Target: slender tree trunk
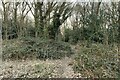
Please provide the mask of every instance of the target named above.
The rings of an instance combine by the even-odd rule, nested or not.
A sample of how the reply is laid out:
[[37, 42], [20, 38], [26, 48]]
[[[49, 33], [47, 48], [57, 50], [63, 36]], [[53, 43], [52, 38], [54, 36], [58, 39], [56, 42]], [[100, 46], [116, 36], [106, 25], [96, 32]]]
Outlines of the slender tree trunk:
[[118, 29], [118, 51], [120, 51], [120, 3], [119, 1], [118, 8], [119, 15], [118, 22], [118, 26], [119, 24]]
[[8, 23], [7, 25], [8, 21], [8, 15], [6, 14], [8, 14], [4, 3], [3, 2], [3, 7], [4, 13], [3, 11], [4, 15], [3, 17], [4, 17], [3, 25], [5, 29], [5, 40], [7, 40], [8, 34], [7, 36], [8, 30], [7, 31], [8, 25]]
[[37, 4], [35, 2], [35, 7], [34, 11], [35, 15], [34, 14], [35, 26], [36, 31], [35, 29], [36, 33], [35, 31], [35, 37], [38, 37], [39, 28], [38, 30], [39, 26], [38, 28], [39, 24], [39, 21], [38, 10]]
[[105, 24], [103, 29], [104, 29], [104, 42], [103, 42], [106, 47], [108, 46], [108, 32], [106, 27], [105, 26], [106, 26]]
[[22, 14], [20, 24], [22, 24], [22, 26], [20, 26], [20, 35], [19, 33], [20, 37], [24, 36], [24, 24], [25, 26], [24, 22], [24, 18]]
[[39, 35], [41, 38], [43, 34], [44, 22], [44, 18], [46, 15], [43, 16], [43, 10], [42, 12], [43, 2], [38, 2], [37, 5], [39, 6], [37, 6], [39, 10]]
[[[17, 22], [17, 7], [15, 7], [14, 12], [14, 27], [17, 29], [18, 29]], [[17, 30], [17, 36], [18, 34], [19, 36], [19, 30]]]
[[38, 28], [39, 22], [38, 17], [35, 16], [35, 27], [36, 31], [35, 29], [36, 33], [35, 31], [35, 37], [38, 37], [38, 32], [39, 32]]

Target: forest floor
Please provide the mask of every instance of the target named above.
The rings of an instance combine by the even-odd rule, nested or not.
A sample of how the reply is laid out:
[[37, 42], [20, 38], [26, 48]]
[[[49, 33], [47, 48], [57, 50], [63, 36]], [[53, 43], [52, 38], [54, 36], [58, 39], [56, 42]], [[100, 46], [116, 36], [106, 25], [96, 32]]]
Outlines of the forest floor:
[[[71, 57], [67, 57], [57, 60], [45, 60], [47, 61], [41, 60], [31, 60], [15, 61], [5, 61], [1, 63], [0, 64], [1, 64], [0, 67], [0, 78], [13, 78], [26, 77], [30, 78], [43, 77], [61, 78], [72, 78], [81, 77], [81, 74], [79, 73], [74, 73], [73, 68], [71, 67], [73, 67], [72, 63], [74, 63], [74, 55], [76, 54], [72, 55]], [[77, 49], [75, 49], [75, 46], [72, 46], [72, 49], [75, 51], [77, 51]]]
[[[71, 45], [70, 43], [69, 47], [64, 46], [64, 44], [62, 43], [52, 43], [48, 41], [44, 41], [48, 43], [43, 43], [46, 45], [41, 46], [41, 43], [43, 42], [39, 42], [39, 47], [34, 46], [35, 49], [44, 49], [46, 52], [46, 49], [51, 50], [51, 53], [55, 52], [53, 53], [56, 53], [51, 55], [55, 55], [58, 50], [61, 53], [60, 51], [62, 50], [65, 52], [63, 53], [68, 52], [67, 55], [69, 52], [69, 50], [75, 54], [70, 54], [69, 57], [66, 55], [62, 55], [64, 56], [60, 58], [62, 59], [46, 59], [44, 60], [31, 58], [31, 56], [27, 58], [25, 58], [26, 60], [21, 59], [17, 60], [12, 57], [10, 58], [12, 60], [8, 60], [9, 58], [6, 57], [7, 60], [6, 60], [2, 62], [0, 62], [0, 79], [3, 78], [75, 78], [96, 77], [107, 77], [114, 78], [118, 77], [119, 72], [120, 70], [118, 65], [119, 63], [119, 56], [120, 52], [118, 52], [118, 50], [117, 46], [113, 47], [109, 46], [107, 47], [101, 44], [91, 44], [91, 46], [90, 47], [86, 47], [86, 43], [79, 43], [75, 45]], [[8, 54], [9, 57], [9, 53], [15, 54], [13, 53], [16, 53], [17, 55], [18, 51], [24, 53], [29, 50], [30, 43], [28, 44], [22, 45], [23, 48], [21, 49], [21, 47], [16, 48], [13, 46], [16, 46], [10, 43], [14, 43], [17, 45], [16, 41], [14, 42], [7, 42], [3, 45], [6, 45], [7, 47], [6, 51], [4, 53]], [[26, 49], [26, 46], [25, 45], [29, 46]], [[13, 50], [13, 51], [10, 50], [14, 49]], [[49, 46], [47, 45], [50, 44]], [[10, 46], [12, 45], [13, 47]], [[65, 45], [67, 45], [66, 43]], [[20, 46], [19, 44], [18, 46]], [[25, 47], [23, 47], [24, 45]], [[25, 52], [24, 50], [25, 48]], [[23, 52], [22, 50], [23, 49]]]

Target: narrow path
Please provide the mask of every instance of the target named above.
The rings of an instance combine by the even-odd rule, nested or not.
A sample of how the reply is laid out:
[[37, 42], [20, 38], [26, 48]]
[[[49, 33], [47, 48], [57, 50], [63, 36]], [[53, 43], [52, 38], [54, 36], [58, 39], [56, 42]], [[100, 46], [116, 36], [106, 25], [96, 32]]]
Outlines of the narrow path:
[[[76, 54], [72, 54], [74, 55], [71, 55], [71, 57], [66, 57], [60, 60], [56, 60], [55, 63], [57, 66], [56, 72], [57, 71], [59, 73], [61, 74], [57, 76], [60, 76], [58, 77], [67, 78], [72, 78], [81, 77], [81, 74], [79, 73], [74, 73], [73, 67], [74, 59], [74, 58]], [[79, 46], [73, 45], [71, 45], [72, 51], [74, 51], [74, 53], [77, 53], [79, 50]], [[77, 48], [78, 46], [78, 50]], [[54, 62], [53, 61], [53, 63], [54, 63]]]
[[56, 73], [54, 77], [68, 78], [73, 78], [74, 74], [74, 72], [71, 65], [70, 67], [69, 64], [72, 60], [71, 59], [71, 58], [66, 57], [60, 60], [52, 61], [52, 63], [54, 63], [56, 67], [54, 71]]
[[[0, 79], [4, 77], [8, 78], [6, 77], [16, 78], [20, 76], [25, 75], [31, 74], [35, 72], [34, 67], [34, 65], [41, 65], [39, 64], [48, 65], [54, 65], [54, 68], [52, 73], [52, 77], [55, 78], [74, 78], [81, 77], [81, 74], [75, 73], [74, 72], [72, 67], [74, 66], [72, 65], [74, 62], [74, 55], [70, 56], [72, 57], [67, 57], [57, 60], [45, 60], [47, 61], [35, 60], [21, 61], [17, 62], [19, 61], [13, 61], [5, 62], [1, 65], [0, 66]], [[36, 77], [40, 75], [37, 73], [34, 74], [36, 75], [31, 75], [31, 77]], [[74, 48], [77, 46], [72, 46], [72, 50], [74, 51], [78, 51]], [[49, 71], [51, 70], [47, 70], [45, 71]]]
[[[32, 61], [16, 62], [12, 61], [8, 62], [3, 62], [5, 63], [1, 66], [0, 67], [0, 78], [6, 77], [7, 79], [7, 77], [16, 78], [23, 75], [27, 75], [28, 73], [30, 74], [35, 72], [34, 67], [33, 69], [34, 65], [44, 64], [45, 65], [54, 65], [54, 69], [52, 73], [52, 77], [55, 78], [69, 78], [80, 77], [80, 74], [75, 74], [72, 68], [72, 65], [68, 65], [71, 63], [70, 62], [74, 61], [70, 58], [66, 57], [67, 58], [64, 58], [60, 60], [53, 60], [43, 61], [37, 60], [33, 61], [32, 59]], [[35, 73], [35, 76], [33, 75], [30, 76], [32, 77], [36, 77], [38, 75], [39, 77], [39, 74], [38, 73]], [[45, 71], [49, 71], [51, 70], [47, 70]]]

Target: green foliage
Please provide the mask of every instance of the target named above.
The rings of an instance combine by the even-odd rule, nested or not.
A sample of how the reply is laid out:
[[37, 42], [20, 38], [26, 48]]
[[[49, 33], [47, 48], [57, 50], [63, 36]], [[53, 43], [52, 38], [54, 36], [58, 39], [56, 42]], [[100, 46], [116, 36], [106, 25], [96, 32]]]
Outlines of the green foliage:
[[66, 42], [70, 41], [69, 40], [71, 29], [65, 29], [65, 33], [64, 36], [65, 36], [64, 39], [65, 37], [64, 41]]
[[46, 78], [50, 78], [48, 77], [52, 76], [53, 70], [54, 70], [54, 66], [52, 65], [40, 64], [36, 64], [35, 67], [35, 71], [38, 76], [39, 74], [39, 77]]
[[80, 38], [80, 29], [73, 30], [69, 29], [65, 29], [65, 39], [64, 40], [65, 42], [69, 42], [73, 44], [77, 43]]
[[29, 26], [31, 27], [28, 27], [26, 31], [27, 33], [26, 37], [27, 36], [35, 37], [35, 34], [36, 28], [33, 27], [33, 26]]
[[50, 39], [54, 39], [54, 36], [55, 32], [53, 24], [50, 24], [48, 28], [48, 34]]
[[55, 39], [56, 35], [58, 35], [59, 31], [58, 33], [59, 29], [60, 24], [61, 25], [60, 21], [59, 17], [60, 19], [60, 14], [58, 13], [54, 13], [54, 15], [53, 22], [49, 25], [48, 29], [49, 33], [49, 38], [51, 39]]
[[120, 42], [117, 40], [118, 38], [117, 26], [118, 27], [117, 25], [113, 25], [112, 28], [111, 27], [108, 31], [108, 42], [111, 43]]
[[113, 47], [109, 48], [111, 47], [106, 47], [106, 48], [101, 44], [92, 44], [92, 46], [90, 48], [84, 47], [81, 49], [80, 48], [80, 52], [76, 55], [75, 59], [76, 63], [75, 62], [73, 69], [74, 67], [75, 72], [79, 72], [81, 73], [83, 77], [97, 77], [101, 78], [105, 77], [114, 78], [118, 77], [118, 75], [120, 72], [120, 70], [118, 65], [119, 61], [118, 58], [118, 54], [117, 50], [113, 49]]
[[[12, 22], [9, 22], [9, 24], [7, 28], [7, 39], [11, 39], [16, 38], [18, 37], [17, 32], [18, 32], [17, 27], [14, 26], [16, 25], [12, 25], [11, 26]], [[2, 27], [2, 39], [5, 39], [5, 35], [6, 29], [3, 25]]]
[[3, 43], [3, 59], [18, 59], [16, 58], [21, 59], [31, 58], [42, 59], [59, 59], [66, 56], [70, 56], [73, 52], [72, 53], [70, 45], [64, 42], [56, 42], [53, 40], [47, 40], [39, 38], [35, 38], [29, 37], [27, 38], [23, 38], [15, 40], [10, 40], [6, 42]]
[[91, 40], [93, 42], [103, 43], [104, 38], [103, 40], [104, 37], [102, 31], [101, 32], [97, 32], [93, 34], [89, 33], [92, 34], [88, 36], [90, 36], [88, 40]]
[[84, 28], [83, 30], [80, 28], [73, 30], [69, 29], [65, 29], [65, 37], [64, 41], [67, 42], [69, 42], [73, 44], [79, 42], [77, 41], [82, 41], [87, 40], [92, 42], [96, 42], [103, 43], [103, 37], [104, 39], [103, 32], [101, 31], [93, 33], [91, 29], [88, 27], [89, 28]]

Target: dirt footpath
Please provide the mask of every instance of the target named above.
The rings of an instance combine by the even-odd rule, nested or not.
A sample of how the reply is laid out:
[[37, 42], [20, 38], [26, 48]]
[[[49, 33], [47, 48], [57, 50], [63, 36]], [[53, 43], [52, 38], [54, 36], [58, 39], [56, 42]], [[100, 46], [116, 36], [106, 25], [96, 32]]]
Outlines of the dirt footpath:
[[3, 77], [7, 78], [11, 78], [26, 77], [31, 78], [42, 77], [46, 77], [61, 78], [70, 78], [81, 77], [81, 75], [79, 74], [75, 74], [72, 68], [72, 65], [68, 65], [72, 62], [73, 59], [66, 57], [65, 58], [58, 60], [48, 60], [44, 61], [38, 60], [32, 60], [20, 61], [16, 61], [2, 62], [0, 66], [0, 78], [4, 78]]

